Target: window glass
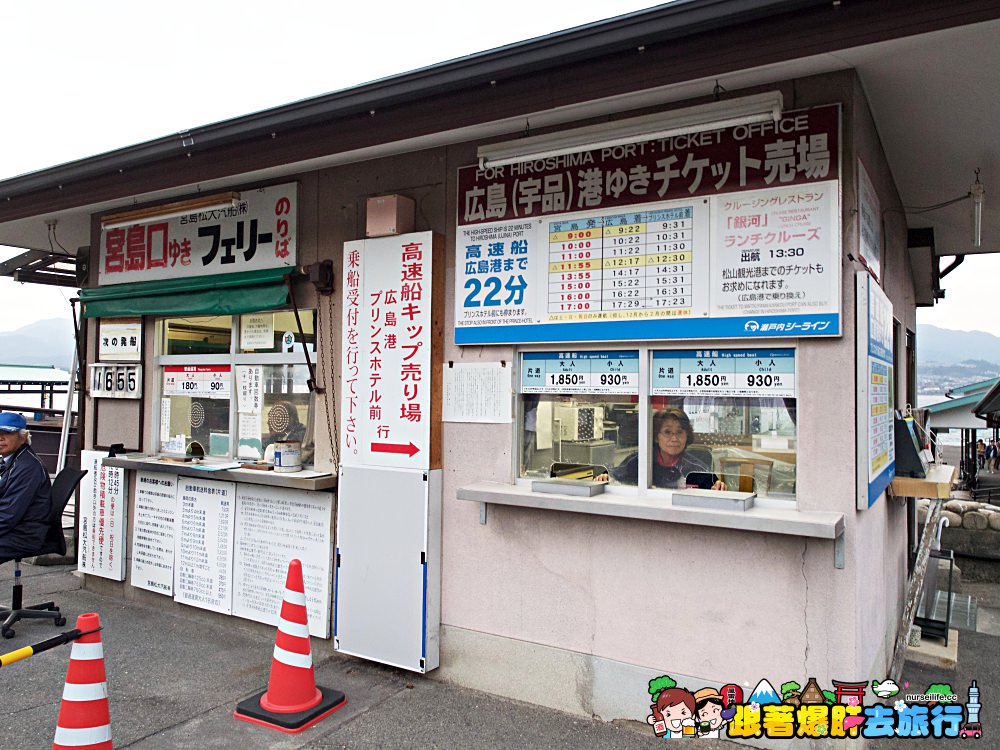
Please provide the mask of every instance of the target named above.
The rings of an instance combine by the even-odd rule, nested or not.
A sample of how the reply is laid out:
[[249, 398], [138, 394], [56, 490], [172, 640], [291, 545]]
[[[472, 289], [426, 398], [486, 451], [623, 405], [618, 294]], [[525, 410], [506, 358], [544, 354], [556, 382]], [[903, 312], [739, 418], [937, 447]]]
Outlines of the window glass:
[[314, 401], [307, 385], [309, 373], [305, 364], [285, 365], [254, 365], [238, 367], [238, 421], [239, 439], [238, 454], [239, 458], [273, 460], [273, 444], [279, 441], [290, 440], [302, 442], [302, 462], [310, 462], [313, 454], [312, 419]]
[[634, 351], [594, 351], [526, 352], [521, 356], [520, 437], [520, 476], [545, 477], [553, 476], [587, 478], [604, 473], [638, 449], [638, 388], [639, 352]]
[[[795, 350], [765, 349], [655, 350], [648, 352], [526, 352], [521, 355], [519, 407], [519, 477], [568, 476], [579, 478], [599, 476], [605, 466], [611, 485], [673, 489], [689, 487], [754, 492], [761, 496], [794, 499], [797, 461]], [[639, 371], [647, 367], [648, 391], [638, 394]], [[645, 414], [646, 432], [639, 434], [640, 414]]]
[[[295, 316], [294, 311], [268, 311], [240, 316], [239, 346], [242, 353], [262, 353], [303, 352], [303, 343]], [[310, 352], [315, 352], [315, 312], [310, 310], [300, 310], [299, 317], [301, 321], [306, 345]]]
[[559, 476], [574, 476], [581, 473], [599, 475], [638, 451], [638, 409], [634, 397], [579, 394], [523, 394], [521, 398], [522, 420], [522, 455], [520, 476], [540, 477]]
[[649, 407], [651, 486], [671, 488], [721, 488], [764, 495], [794, 495], [796, 476], [796, 401], [794, 349], [701, 349], [695, 350], [654, 351], [651, 362]]
[[169, 355], [185, 355], [230, 354], [231, 348], [232, 316], [207, 316], [166, 318], [163, 322], [163, 353]]
[[229, 407], [230, 403], [231, 368], [227, 365], [182, 365], [163, 367], [161, 411], [161, 450], [176, 454], [191, 452], [197, 456], [199, 452], [193, 444], [198, 443], [202, 455], [231, 456]]
[[[162, 362], [159, 449], [166, 453], [186, 453], [196, 441], [207, 456], [269, 461], [273, 455], [273, 444], [281, 440], [301, 441], [303, 464], [313, 460], [313, 398], [308, 387], [309, 369], [303, 362], [303, 342], [291, 310], [238, 316], [165, 317], [160, 326], [163, 355], [170, 356]], [[314, 310], [301, 310], [306, 346], [315, 349]], [[253, 354], [265, 355], [256, 363]]]
[[689, 397], [675, 398], [652, 397], [650, 408], [652, 486], [662, 488], [696, 487], [709, 490], [721, 480], [727, 489], [746, 492], [755, 491], [759, 496], [794, 495], [796, 474], [795, 398], [729, 397]]

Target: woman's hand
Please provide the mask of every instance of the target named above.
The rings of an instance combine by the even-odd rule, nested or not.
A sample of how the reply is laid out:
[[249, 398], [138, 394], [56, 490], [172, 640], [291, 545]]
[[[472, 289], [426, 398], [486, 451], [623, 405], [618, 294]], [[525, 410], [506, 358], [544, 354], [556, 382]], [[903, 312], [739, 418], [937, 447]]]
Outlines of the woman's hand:
[[597, 475], [593, 479], [593, 481], [604, 482], [609, 482], [609, 473], [602, 473]]
[[713, 484], [711, 488], [713, 490], [719, 490], [723, 491], [727, 490], [727, 485], [720, 479]]

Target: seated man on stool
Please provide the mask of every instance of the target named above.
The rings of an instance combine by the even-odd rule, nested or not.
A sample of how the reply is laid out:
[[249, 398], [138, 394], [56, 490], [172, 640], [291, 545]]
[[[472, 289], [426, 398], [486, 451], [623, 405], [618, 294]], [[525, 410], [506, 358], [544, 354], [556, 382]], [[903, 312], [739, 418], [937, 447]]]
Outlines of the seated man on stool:
[[30, 447], [30, 438], [24, 417], [18, 413], [4, 412], [0, 414], [0, 531], [0, 562], [33, 555], [42, 546], [47, 534], [51, 509], [51, 485], [47, 470]]

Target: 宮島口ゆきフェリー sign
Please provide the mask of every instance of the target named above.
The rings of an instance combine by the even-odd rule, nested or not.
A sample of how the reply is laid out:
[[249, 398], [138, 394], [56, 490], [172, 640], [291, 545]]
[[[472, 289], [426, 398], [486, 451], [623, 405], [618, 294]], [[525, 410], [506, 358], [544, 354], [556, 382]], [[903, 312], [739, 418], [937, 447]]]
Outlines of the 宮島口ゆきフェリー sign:
[[893, 328], [893, 305], [878, 283], [867, 271], [861, 270], [856, 275], [857, 305], [857, 437], [858, 509], [863, 510], [873, 505], [895, 476]]
[[195, 209], [181, 215], [171, 214], [166, 206], [163, 216], [138, 219], [133, 223], [110, 223], [102, 227], [98, 283], [104, 285], [234, 273], [292, 266], [296, 263], [297, 213], [297, 183], [242, 191], [231, 204]]
[[489, 168], [467, 167], [459, 171], [459, 215], [456, 246], [456, 343], [464, 344], [840, 335], [840, 278], [839, 107], [832, 106], [788, 114], [778, 123], [740, 127]]

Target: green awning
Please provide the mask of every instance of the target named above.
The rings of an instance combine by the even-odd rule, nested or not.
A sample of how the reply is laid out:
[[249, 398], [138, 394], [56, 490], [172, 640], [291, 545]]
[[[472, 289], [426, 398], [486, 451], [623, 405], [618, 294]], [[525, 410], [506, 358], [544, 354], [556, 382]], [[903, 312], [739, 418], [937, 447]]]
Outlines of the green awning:
[[283, 277], [296, 272], [295, 267], [283, 267], [249, 272], [122, 284], [84, 289], [80, 293], [85, 317], [108, 317], [146, 315], [217, 315], [238, 314], [276, 308], [286, 305], [289, 293]]

